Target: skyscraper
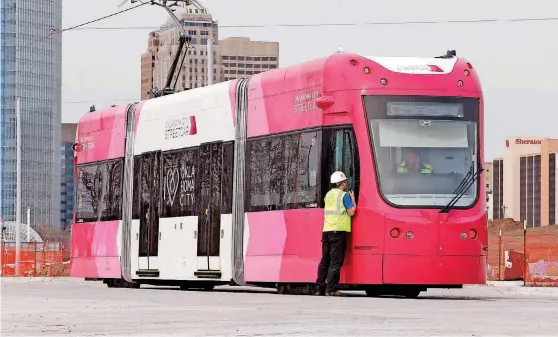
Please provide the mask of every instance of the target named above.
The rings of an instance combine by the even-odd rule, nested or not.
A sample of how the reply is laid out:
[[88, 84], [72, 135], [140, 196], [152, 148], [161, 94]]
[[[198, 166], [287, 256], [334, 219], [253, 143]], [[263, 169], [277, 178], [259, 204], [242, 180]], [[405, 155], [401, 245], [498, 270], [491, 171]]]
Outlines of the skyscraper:
[[[214, 20], [210, 12], [198, 4], [193, 4], [176, 10], [176, 14], [191, 40], [191, 44], [181, 68], [179, 63], [175, 73], [176, 87], [177, 91], [202, 87], [208, 84], [207, 65], [208, 55], [207, 44], [209, 38], [213, 40], [213, 69], [212, 82], [216, 83], [237, 78], [246, 78], [264, 71], [278, 68], [279, 44], [275, 42], [252, 41], [248, 38], [237, 37], [219, 40], [218, 22]], [[141, 100], [150, 98], [149, 91], [154, 87], [162, 90], [165, 85], [167, 75], [178, 49], [179, 39], [181, 31], [170, 18], [161, 28], [149, 34], [147, 51], [142, 55], [141, 64]], [[180, 75], [176, 76], [180, 68]]]
[[73, 144], [75, 143], [77, 127], [77, 123], [63, 123], [61, 133], [61, 146], [60, 150], [61, 156], [61, 192], [60, 213], [62, 229], [66, 229], [71, 223], [73, 219], [75, 194], [74, 193], [75, 188], [74, 179], [74, 157]]
[[62, 0], [0, 0], [1, 23], [0, 40], [1, 53], [0, 102], [0, 215], [7, 221], [14, 221], [16, 212], [16, 98], [20, 97], [21, 104], [22, 174], [22, 214], [25, 219], [25, 209], [30, 208], [32, 224], [60, 225], [60, 137], [61, 115], [61, 50]]

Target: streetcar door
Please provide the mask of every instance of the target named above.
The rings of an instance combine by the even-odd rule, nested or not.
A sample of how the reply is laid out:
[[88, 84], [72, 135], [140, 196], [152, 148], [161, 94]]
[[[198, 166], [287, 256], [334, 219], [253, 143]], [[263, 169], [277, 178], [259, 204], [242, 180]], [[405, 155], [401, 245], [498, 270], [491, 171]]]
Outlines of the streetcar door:
[[161, 193], [161, 151], [141, 154], [141, 158], [140, 173], [141, 177], [140, 194], [140, 218], [139, 241], [139, 269], [137, 273], [143, 276], [158, 276], [158, 258], [159, 230], [160, 205]]
[[220, 278], [220, 239], [222, 234], [221, 229], [221, 207], [223, 147], [223, 142], [201, 144], [198, 166], [199, 178], [199, 190], [198, 230], [197, 237], [197, 261], [198, 277]]

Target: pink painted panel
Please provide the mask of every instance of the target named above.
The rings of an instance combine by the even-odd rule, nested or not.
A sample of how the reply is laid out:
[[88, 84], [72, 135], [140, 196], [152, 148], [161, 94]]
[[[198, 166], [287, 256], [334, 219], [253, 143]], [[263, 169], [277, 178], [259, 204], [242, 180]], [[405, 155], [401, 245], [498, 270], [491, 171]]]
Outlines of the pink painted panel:
[[118, 256], [118, 250], [117, 237], [119, 225], [119, 221], [108, 221], [106, 222], [84, 223], [77, 223], [72, 226], [72, 244], [71, 257], [81, 257]]
[[121, 106], [97, 111], [87, 114], [81, 118], [78, 127], [76, 143], [79, 144], [80, 150], [76, 152], [77, 162], [79, 164], [124, 157], [125, 145], [125, 122], [127, 106]]
[[386, 255], [384, 258], [384, 282], [395, 284], [482, 284], [486, 283], [486, 277], [487, 273], [485, 256], [423, 256], [401, 255]]
[[120, 278], [120, 264], [118, 254], [118, 248], [117, 237], [119, 225], [119, 221], [106, 221], [108, 222], [84, 223], [80, 223], [72, 225], [71, 268], [70, 275], [73, 277], [113, 277]]
[[96, 278], [121, 278], [120, 259], [117, 257], [79, 257], [77, 258], [72, 258], [70, 266], [70, 277]]

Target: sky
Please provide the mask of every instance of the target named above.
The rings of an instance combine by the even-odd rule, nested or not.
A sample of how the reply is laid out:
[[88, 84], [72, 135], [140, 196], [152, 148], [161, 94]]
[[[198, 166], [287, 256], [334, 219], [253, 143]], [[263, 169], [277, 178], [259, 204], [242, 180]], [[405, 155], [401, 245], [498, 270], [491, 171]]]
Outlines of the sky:
[[[455, 49], [459, 55], [471, 62], [479, 74], [485, 98], [485, 158], [490, 159], [502, 155], [506, 138], [518, 136], [558, 138], [558, 104], [558, 46], [555, 35], [558, 30], [558, 0], [477, 0], [459, 1], [437, 0], [280, 0], [200, 0], [210, 11], [221, 26], [265, 25], [265, 28], [242, 28], [220, 27], [220, 37], [245, 36], [255, 40], [276, 41], [280, 43], [280, 66], [283, 67], [335, 53], [339, 47], [348, 52], [378, 56], [412, 56], [427, 57], [443, 55], [447, 49]], [[76, 122], [93, 104], [98, 108], [140, 99], [140, 55], [146, 51], [149, 29], [131, 30], [72, 30], [63, 33], [63, 45], [62, 122]], [[75, 25], [118, 11], [121, 0], [63, 0], [63, 28]], [[88, 27], [158, 27], [169, 18], [162, 8], [147, 5], [103, 21], [95, 23]], [[505, 21], [480, 23], [401, 24], [379, 25], [366, 23], [423, 21], [480, 20], [496, 19]], [[354, 23], [346, 26], [277, 27], [282, 24], [323, 24]], [[512, 22], [505, 20], [526, 18], [556, 18], [552, 20]]]

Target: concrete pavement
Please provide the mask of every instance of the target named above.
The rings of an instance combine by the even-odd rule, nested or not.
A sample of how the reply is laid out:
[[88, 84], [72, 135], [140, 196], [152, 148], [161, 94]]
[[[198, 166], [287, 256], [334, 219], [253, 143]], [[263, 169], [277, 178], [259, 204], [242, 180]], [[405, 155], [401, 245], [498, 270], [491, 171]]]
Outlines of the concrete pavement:
[[520, 293], [516, 287], [488, 286], [449, 290], [431, 290], [414, 300], [397, 298], [368, 298], [356, 292], [345, 298], [279, 295], [272, 291], [224, 287], [212, 292], [181, 291], [176, 288], [109, 289], [100, 282], [86, 282], [82, 280], [52, 278], [48, 279], [4, 279], [1, 286], [2, 336], [114, 336], [118, 335], [153, 336], [378, 336], [424, 335], [435, 336], [460, 335], [464, 336], [501, 335], [556, 335], [558, 330], [558, 298], [551, 294]]

